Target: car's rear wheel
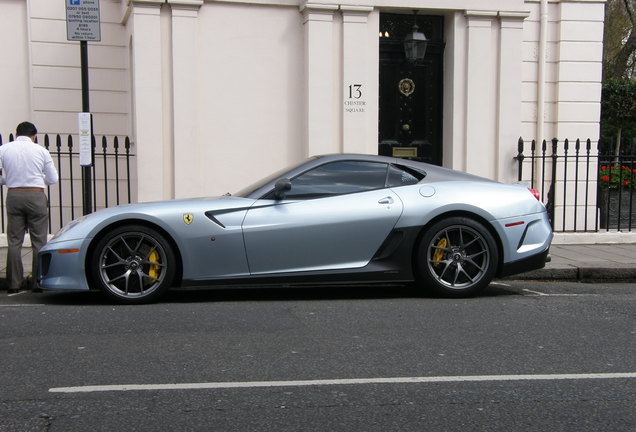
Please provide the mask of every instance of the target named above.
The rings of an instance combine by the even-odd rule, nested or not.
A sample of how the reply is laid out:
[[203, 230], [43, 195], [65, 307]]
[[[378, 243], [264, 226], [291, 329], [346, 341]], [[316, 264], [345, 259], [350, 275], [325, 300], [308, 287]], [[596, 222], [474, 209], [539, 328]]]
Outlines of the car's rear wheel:
[[174, 279], [176, 263], [174, 252], [165, 237], [154, 229], [139, 225], [129, 225], [116, 228], [101, 238], [95, 246], [88, 271], [98, 288], [119, 303], [132, 304], [146, 303], [156, 300], [169, 288]]
[[439, 294], [454, 297], [459, 297], [473, 295], [487, 287], [494, 276], [498, 261], [498, 250], [493, 236], [481, 223], [466, 217], [452, 217], [438, 221], [427, 230], [420, 241], [417, 257], [417, 269], [421, 282], [427, 288]]

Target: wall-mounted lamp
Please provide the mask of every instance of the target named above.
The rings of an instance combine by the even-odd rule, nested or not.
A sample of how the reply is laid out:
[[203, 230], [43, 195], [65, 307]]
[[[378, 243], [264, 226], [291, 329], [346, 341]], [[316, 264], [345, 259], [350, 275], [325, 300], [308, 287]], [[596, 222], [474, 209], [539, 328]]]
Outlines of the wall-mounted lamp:
[[424, 33], [418, 31], [419, 29], [416, 23], [417, 10], [414, 10], [414, 23], [411, 33], [407, 34], [404, 41], [404, 46], [406, 58], [410, 63], [417, 64], [422, 62], [425, 56], [428, 41]]

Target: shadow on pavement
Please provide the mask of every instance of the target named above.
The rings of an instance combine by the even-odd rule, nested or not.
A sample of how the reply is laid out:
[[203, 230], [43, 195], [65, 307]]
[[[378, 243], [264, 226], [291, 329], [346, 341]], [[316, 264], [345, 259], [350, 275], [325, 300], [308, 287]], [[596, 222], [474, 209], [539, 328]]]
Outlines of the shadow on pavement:
[[[277, 287], [217, 288], [190, 290], [171, 290], [156, 303], [191, 303], [239, 301], [291, 301], [356, 300], [401, 299], [409, 298], [418, 299], [431, 299], [443, 301], [451, 301], [456, 299], [438, 297], [418, 288], [408, 285], [334, 285], [329, 286], [283, 287]], [[58, 292], [47, 291], [37, 294], [25, 293], [16, 298], [16, 300], [42, 303], [52, 305], [117, 305], [112, 300], [102, 293], [97, 291], [85, 292]], [[491, 285], [475, 298], [519, 295], [518, 291], [498, 285]]]

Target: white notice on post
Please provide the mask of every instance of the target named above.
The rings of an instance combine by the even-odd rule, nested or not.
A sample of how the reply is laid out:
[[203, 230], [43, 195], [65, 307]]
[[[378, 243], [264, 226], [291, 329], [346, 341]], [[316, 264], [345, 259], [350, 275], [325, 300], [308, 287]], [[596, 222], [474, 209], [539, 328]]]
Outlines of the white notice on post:
[[80, 166], [91, 166], [92, 162], [91, 139], [92, 135], [91, 124], [91, 114], [84, 112], [78, 114], [79, 138]]

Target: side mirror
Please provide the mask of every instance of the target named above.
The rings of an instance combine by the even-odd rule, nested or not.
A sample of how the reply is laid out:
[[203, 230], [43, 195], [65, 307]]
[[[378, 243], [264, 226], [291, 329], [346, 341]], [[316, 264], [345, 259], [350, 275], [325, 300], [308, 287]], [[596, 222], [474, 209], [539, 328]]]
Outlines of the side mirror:
[[274, 196], [275, 200], [281, 200], [285, 198], [286, 192], [290, 191], [292, 186], [290, 180], [286, 178], [281, 178], [275, 183]]

